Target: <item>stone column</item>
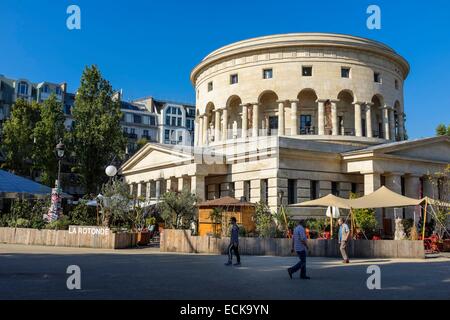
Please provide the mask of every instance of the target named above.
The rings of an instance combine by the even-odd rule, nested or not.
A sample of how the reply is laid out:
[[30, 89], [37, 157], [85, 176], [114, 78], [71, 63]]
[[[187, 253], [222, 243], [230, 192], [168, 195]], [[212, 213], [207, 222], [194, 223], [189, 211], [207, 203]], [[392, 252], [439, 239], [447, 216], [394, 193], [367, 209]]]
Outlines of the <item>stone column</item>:
[[364, 174], [364, 195], [368, 195], [379, 189], [381, 186], [381, 177], [380, 173], [366, 173], [368, 174]]
[[361, 104], [360, 102], [356, 102], [355, 104], [354, 102], [355, 114], [354, 112], [355, 122], [355, 136], [358, 137], [362, 137], [362, 123], [361, 108]]
[[247, 138], [248, 136], [248, 107], [245, 103], [243, 106], [242, 104], [242, 129], [241, 127], [242, 133], [242, 138]]
[[130, 184], [129, 185], [129, 192], [130, 196], [132, 196], [134, 191], [134, 184], [132, 183]]
[[431, 180], [430, 176], [424, 176], [423, 179], [423, 195], [429, 197], [433, 199], [438, 198], [438, 196], [435, 192], [434, 180]]
[[156, 199], [160, 199], [161, 195], [161, 180], [156, 180], [156, 188], [155, 186], [156, 192]]
[[338, 129], [338, 124], [337, 105], [337, 101], [331, 101], [331, 106], [332, 124], [332, 135], [335, 136], [339, 135]]
[[252, 137], [256, 137], [259, 136], [259, 105], [260, 104], [257, 103], [253, 104], [252, 130]]
[[166, 189], [165, 192], [169, 192], [173, 190], [172, 181], [171, 177], [170, 179], [166, 179], [165, 185]]
[[200, 200], [200, 201], [204, 201], [205, 199], [205, 177], [203, 176], [191, 176], [191, 192], [197, 196]]
[[150, 201], [151, 197], [151, 181], [148, 181], [146, 184], [146, 201]]
[[137, 193], [136, 197], [139, 198], [141, 196], [142, 192], [142, 187], [143, 183], [141, 182], [140, 181], [137, 185]]
[[250, 185], [251, 183], [251, 188], [250, 201], [254, 203], [260, 202], [261, 200], [261, 180], [251, 180]]
[[404, 117], [404, 113], [401, 113], [398, 115], [399, 119], [399, 135], [400, 141], [404, 141], [405, 139], [405, 130]]
[[284, 107], [285, 102], [283, 101], [279, 101], [278, 104], [278, 136], [282, 136], [285, 135], [285, 105]]
[[199, 118], [197, 118], [195, 119], [194, 136], [194, 146], [197, 146], [198, 144], [199, 127]]
[[214, 142], [219, 142], [221, 139], [220, 135], [221, 131], [220, 124], [221, 114], [221, 110], [219, 109], [217, 110], [215, 110], [215, 118], [214, 135]]
[[209, 144], [208, 143], [208, 131], [209, 121], [209, 117], [205, 114], [203, 117], [203, 135], [202, 133], [203, 141], [203, 145]]
[[372, 118], [372, 109], [373, 103], [366, 103], [366, 133], [367, 137], [371, 138], [373, 137]]
[[389, 118], [389, 110], [387, 106], [386, 106], [382, 109], [383, 117], [383, 125], [384, 135], [384, 139], [389, 140], [390, 140], [390, 135]]
[[[405, 176], [405, 194], [406, 196], [411, 198], [420, 199], [421, 197], [421, 183], [420, 176], [418, 175], [409, 175]], [[419, 213], [420, 215], [420, 209], [417, 207], [407, 207], [406, 210], [406, 218], [414, 218], [415, 213], [417, 217]]]
[[291, 126], [290, 124], [291, 130], [291, 136], [299, 135], [298, 134], [299, 127], [298, 120], [299, 118], [298, 113], [298, 105], [299, 101], [297, 100], [292, 100], [291, 103]]
[[228, 111], [225, 107], [222, 112], [223, 125], [222, 130], [222, 141], [227, 141], [228, 139]]
[[[385, 176], [386, 186], [388, 188], [392, 191], [398, 193], [398, 194], [402, 194], [402, 187], [401, 182], [402, 174], [400, 173], [390, 173]], [[402, 208], [388, 208], [390, 209], [386, 209], [386, 218], [389, 218], [395, 221], [395, 213], [398, 217], [402, 218], [402, 212], [403, 214]], [[393, 231], [395, 231], [395, 228], [393, 228]]]
[[184, 191], [183, 190], [185, 187], [185, 179], [184, 177], [180, 177], [179, 179], [178, 177], [178, 184], [177, 188], [178, 192]]
[[395, 116], [394, 109], [390, 108], [389, 111], [389, 124], [390, 136], [390, 140], [394, 141], [396, 140], [395, 127]]
[[324, 135], [325, 133], [325, 122], [324, 124], [325, 118], [325, 105], [326, 100], [319, 100], [318, 103], [318, 135]]

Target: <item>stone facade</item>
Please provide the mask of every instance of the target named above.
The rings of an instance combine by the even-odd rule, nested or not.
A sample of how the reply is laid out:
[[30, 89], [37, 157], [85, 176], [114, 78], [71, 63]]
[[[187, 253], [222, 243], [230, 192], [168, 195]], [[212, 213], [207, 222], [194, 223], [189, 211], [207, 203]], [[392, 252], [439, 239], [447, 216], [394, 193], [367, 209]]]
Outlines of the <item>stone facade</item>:
[[[196, 125], [194, 147], [170, 147], [150, 143], [122, 166], [121, 171], [132, 190], [143, 190], [139, 185], [171, 185], [151, 195], [149, 200], [157, 201], [164, 189], [180, 190], [181, 186], [189, 188], [204, 200], [226, 196], [243, 197], [252, 202], [264, 201], [274, 211], [282, 204], [287, 205], [302, 202], [332, 193], [347, 198], [351, 192], [362, 195], [373, 192], [383, 184], [398, 192], [418, 198], [426, 195], [433, 196], [427, 177], [430, 173], [441, 171], [450, 163], [450, 139], [445, 137], [406, 141], [403, 117], [403, 83], [409, 72], [409, 64], [391, 49], [383, 44], [355, 37], [323, 34], [291, 34], [265, 37], [243, 41], [220, 49], [207, 56], [192, 72], [191, 77], [197, 93]], [[395, 216], [412, 217], [419, 214], [420, 208], [378, 211], [379, 223], [388, 229]], [[325, 216], [322, 208], [292, 209], [289, 213], [294, 216]]]

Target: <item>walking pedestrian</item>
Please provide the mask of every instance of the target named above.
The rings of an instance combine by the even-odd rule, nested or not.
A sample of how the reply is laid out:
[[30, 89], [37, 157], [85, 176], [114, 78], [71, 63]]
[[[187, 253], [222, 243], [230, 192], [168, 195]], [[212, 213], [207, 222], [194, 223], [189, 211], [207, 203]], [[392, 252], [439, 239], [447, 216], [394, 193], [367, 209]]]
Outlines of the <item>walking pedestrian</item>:
[[232, 264], [233, 252], [235, 253], [237, 261], [234, 265], [235, 266], [241, 266], [240, 256], [239, 251], [239, 228], [237, 224], [237, 221], [235, 217], [230, 218], [231, 228], [231, 232], [230, 243], [227, 250], [228, 254], [228, 262], [224, 264], [227, 266], [231, 266]]
[[347, 264], [349, 263], [349, 259], [347, 251], [348, 242], [349, 238], [350, 232], [348, 225], [344, 222], [342, 218], [339, 218], [338, 223], [340, 227], [339, 230], [339, 237], [340, 251], [343, 259], [343, 263]]
[[292, 247], [291, 251], [292, 253], [296, 252], [300, 260], [296, 265], [292, 267], [287, 270], [290, 278], [292, 279], [293, 274], [300, 270], [300, 278], [306, 280], [311, 278], [306, 275], [306, 259], [308, 246], [307, 245], [307, 240], [306, 233], [304, 227], [304, 220], [298, 221], [293, 233]]

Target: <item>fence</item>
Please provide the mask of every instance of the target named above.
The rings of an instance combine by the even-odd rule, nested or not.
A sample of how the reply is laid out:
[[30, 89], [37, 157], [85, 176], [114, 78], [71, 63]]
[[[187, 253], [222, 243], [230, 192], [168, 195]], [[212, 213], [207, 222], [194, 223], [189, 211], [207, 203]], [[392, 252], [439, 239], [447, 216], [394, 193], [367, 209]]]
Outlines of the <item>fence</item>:
[[[425, 259], [425, 254], [424, 245], [422, 241], [402, 241], [380, 240], [375, 241], [365, 240], [355, 240], [350, 243], [348, 250], [350, 257], [357, 258], [394, 258], [417, 259]], [[165, 229], [161, 236], [160, 252], [220, 254], [224, 254], [230, 241], [229, 237], [219, 239], [206, 236], [191, 236], [190, 231], [184, 230], [175, 230]], [[254, 255], [291, 256], [291, 239], [285, 239], [239, 238], [239, 249], [241, 254], [246, 255]], [[310, 251], [310, 256], [317, 257], [340, 257], [339, 246], [337, 240], [308, 240], [308, 244]]]

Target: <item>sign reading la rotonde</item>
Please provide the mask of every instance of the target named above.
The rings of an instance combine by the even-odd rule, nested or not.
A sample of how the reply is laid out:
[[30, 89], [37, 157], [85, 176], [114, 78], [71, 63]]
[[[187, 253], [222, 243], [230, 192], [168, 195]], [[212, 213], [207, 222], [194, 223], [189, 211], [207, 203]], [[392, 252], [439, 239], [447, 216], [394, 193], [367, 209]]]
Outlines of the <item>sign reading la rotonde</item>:
[[106, 236], [110, 235], [111, 230], [110, 229], [106, 227], [88, 226], [69, 226], [69, 234], [93, 235]]

